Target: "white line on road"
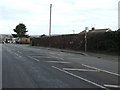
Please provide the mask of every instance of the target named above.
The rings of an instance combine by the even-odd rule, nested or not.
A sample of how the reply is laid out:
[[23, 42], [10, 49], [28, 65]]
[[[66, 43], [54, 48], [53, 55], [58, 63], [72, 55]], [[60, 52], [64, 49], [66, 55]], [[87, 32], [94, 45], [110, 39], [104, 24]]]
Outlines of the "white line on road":
[[45, 58], [50, 58], [51, 59], [53, 57], [42, 57]]
[[17, 53], [13, 53], [17, 56], [19, 55]]
[[28, 56], [28, 57], [37, 61], [39, 61], [39, 60], [30, 56]]
[[55, 58], [58, 59], [63, 60], [65, 59], [53, 56], [49, 57], [37, 56], [33, 56], [35, 57], [39, 57], [51, 59]]
[[68, 62], [58, 61], [43, 61], [45, 62], [56, 63], [70, 63], [72, 62]]
[[75, 77], [85, 81], [92, 84], [101, 88], [103, 88], [107, 90], [109, 90], [109, 89], [103, 86], [91, 81], [81, 77], [74, 74], [61, 69], [54, 66], [51, 66], [54, 68], [58, 70], [68, 74]]
[[18, 51], [17, 52], [21, 54], [23, 53], [19, 51]]
[[51, 57], [40, 56], [34, 56], [32, 57], [36, 57], [47, 58], [53, 58]]
[[99, 70], [95, 70], [85, 69], [80, 69], [68, 68], [63, 68], [63, 70], [67, 70], [78, 71], [87, 71], [85, 72], [90, 71], [99, 72]]
[[64, 60], [64, 59], [59, 57], [53, 56], [55, 57], [51, 56], [54, 58], [61, 59], [59, 60]]
[[108, 71], [104, 70], [94, 67], [83, 64], [81, 65], [83, 66], [94, 69], [104, 72], [108, 73], [113, 75], [120, 76], [119, 74]]
[[21, 56], [16, 53], [13, 53], [18, 57], [23, 57]]
[[104, 84], [104, 86], [109, 87], [120, 88], [120, 85], [108, 85]]

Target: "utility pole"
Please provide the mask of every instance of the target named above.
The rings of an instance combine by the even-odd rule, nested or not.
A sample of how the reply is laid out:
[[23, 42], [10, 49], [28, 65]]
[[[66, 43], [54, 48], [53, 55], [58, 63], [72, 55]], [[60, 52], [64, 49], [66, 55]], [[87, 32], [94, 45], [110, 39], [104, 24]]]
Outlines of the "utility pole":
[[52, 8], [52, 4], [50, 4], [50, 18], [49, 29], [49, 36], [51, 36], [51, 20]]

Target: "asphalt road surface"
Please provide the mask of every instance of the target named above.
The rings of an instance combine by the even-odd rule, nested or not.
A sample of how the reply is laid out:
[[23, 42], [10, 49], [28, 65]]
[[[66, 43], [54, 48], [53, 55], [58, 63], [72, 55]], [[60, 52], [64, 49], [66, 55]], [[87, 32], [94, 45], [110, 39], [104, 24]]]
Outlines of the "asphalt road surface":
[[40, 47], [34, 47], [27, 45], [8, 44], [4, 44], [3, 46], [2, 44], [2, 88], [98, 88], [108, 90], [117, 89], [115, 88], [120, 88], [120, 84], [118, 81], [118, 77], [119, 79], [120, 75], [118, 72], [118, 62], [113, 60], [104, 60], [99, 58], [81, 55], [72, 53], [62, 52], [59, 50], [54, 50], [46, 48]]

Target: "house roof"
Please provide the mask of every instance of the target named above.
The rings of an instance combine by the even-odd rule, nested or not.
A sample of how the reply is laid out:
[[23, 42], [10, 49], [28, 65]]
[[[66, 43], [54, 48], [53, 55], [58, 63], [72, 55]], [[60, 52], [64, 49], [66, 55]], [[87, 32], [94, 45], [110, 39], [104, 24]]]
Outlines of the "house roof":
[[99, 29], [89, 30], [89, 32], [104, 32], [113, 31], [111, 29], [107, 28], [105, 29]]

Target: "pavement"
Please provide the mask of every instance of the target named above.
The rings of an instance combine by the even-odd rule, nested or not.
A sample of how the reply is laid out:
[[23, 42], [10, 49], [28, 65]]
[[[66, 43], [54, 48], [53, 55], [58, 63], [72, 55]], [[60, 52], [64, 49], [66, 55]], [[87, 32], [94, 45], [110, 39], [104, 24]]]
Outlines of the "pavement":
[[119, 85], [118, 80], [120, 76], [118, 66], [118, 61], [102, 59], [103, 58], [92, 57], [88, 55], [79, 54], [68, 52], [58, 49], [47, 48], [41, 47], [34, 47], [26, 45], [8, 44], [4, 44], [2, 47], [2, 88], [67, 88], [94, 89], [110, 90], [119, 89], [120, 87], [120, 83]]
[[77, 51], [73, 50], [69, 50], [63, 49], [53, 48], [45, 47], [33, 46], [34, 47], [38, 48], [42, 48], [50, 50], [64, 52], [69, 53], [80, 54], [81, 55], [95, 57], [100, 58], [108, 60], [112, 60], [117, 61], [119, 60], [119, 56], [115, 55], [102, 54], [98, 53], [86, 52]]
[[109, 55], [105, 54], [95, 53], [87, 52], [87, 55], [94, 57], [100, 58], [104, 59], [109, 60], [119, 61], [120, 60], [119, 56], [115, 55]]

